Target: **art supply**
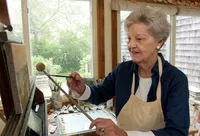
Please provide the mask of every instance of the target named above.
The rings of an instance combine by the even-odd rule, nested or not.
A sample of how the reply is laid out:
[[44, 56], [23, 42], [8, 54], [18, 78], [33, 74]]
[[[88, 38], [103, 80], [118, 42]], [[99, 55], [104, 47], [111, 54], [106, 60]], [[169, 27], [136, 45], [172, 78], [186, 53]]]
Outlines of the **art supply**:
[[[82, 114], [84, 113], [73, 113], [69, 114], [59, 115], [57, 118], [58, 129], [57, 129], [59, 134], [63, 136], [72, 136], [83, 135], [87, 133], [94, 132], [96, 128], [89, 129], [90, 123], [90, 121]], [[89, 111], [86, 113], [94, 119], [99, 118], [106, 118], [110, 119], [116, 124], [117, 124], [117, 120], [116, 119], [110, 112], [105, 109], [103, 110]], [[102, 128], [102, 131], [106, 129]], [[75, 126], [77, 127], [74, 127]]]
[[70, 78], [74, 78], [72, 76], [60, 75], [48, 75], [50, 76], [59, 77]]
[[39, 109], [39, 105], [37, 104], [35, 108], [35, 112], [37, 113]]
[[58, 82], [55, 82], [53, 78], [51, 76], [50, 77], [48, 73], [47, 75], [47, 72], [45, 70], [45, 65], [43, 63], [39, 63], [36, 65], [36, 69], [41, 72], [44, 72], [45, 76], [46, 74], [50, 80], [65, 94], [65, 96], [67, 96], [71, 102], [75, 105], [76, 105], [77, 108], [91, 121], [93, 121], [93, 119], [80, 107], [74, 99], [61, 88], [57, 83]]
[[[54, 81], [54, 80], [45, 70], [45, 65], [43, 63], [39, 63], [36, 65], [36, 69], [40, 72], [43, 72], [46, 76], [47, 74], [47, 76], [60, 90], [64, 93], [66, 97], [68, 97], [71, 102], [75, 105], [76, 105], [76, 107], [89, 119], [92, 123], [93, 120], [90, 115], [85, 112], [81, 107], [82, 106], [78, 105], [78, 103], [68, 94], [58, 85], [56, 81]], [[104, 128], [101, 128], [100, 131], [103, 132], [104, 132]]]

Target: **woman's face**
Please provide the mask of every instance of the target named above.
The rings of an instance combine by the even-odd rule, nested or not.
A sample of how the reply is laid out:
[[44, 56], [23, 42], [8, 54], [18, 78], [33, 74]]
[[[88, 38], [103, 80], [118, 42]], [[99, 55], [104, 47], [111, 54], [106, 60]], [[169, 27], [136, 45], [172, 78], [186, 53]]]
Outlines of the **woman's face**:
[[156, 47], [159, 46], [161, 47], [159, 41], [155, 40], [148, 31], [148, 26], [144, 24], [132, 24], [128, 29], [128, 49], [130, 53], [130, 55], [133, 61], [137, 63], [145, 62], [154, 58], [156, 58], [152, 56], [158, 55], [157, 54], [157, 52]]

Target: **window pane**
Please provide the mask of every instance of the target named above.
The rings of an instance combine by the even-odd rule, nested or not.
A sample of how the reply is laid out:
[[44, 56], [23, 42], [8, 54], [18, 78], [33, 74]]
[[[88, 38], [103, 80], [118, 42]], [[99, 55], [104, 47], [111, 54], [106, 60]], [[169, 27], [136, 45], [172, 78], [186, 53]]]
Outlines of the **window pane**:
[[189, 81], [189, 85], [192, 86], [200, 88], [200, 45], [199, 47], [200, 39], [200, 17], [193, 17], [177, 16], [176, 21], [176, 52], [175, 65], [187, 75]]
[[[29, 9], [30, 35], [32, 50], [32, 56], [33, 74], [36, 75], [42, 74], [37, 72], [35, 67], [38, 62], [41, 62], [45, 64], [47, 73], [54, 74], [68, 75], [72, 71], [76, 71], [80, 73], [84, 77], [93, 77], [92, 59], [92, 42], [91, 11], [91, 1], [87, 0], [77, 0], [79, 1], [71, 0], [50, 0], [46, 1], [42, 0], [29, 0]], [[66, 78], [57, 78], [57, 80], [62, 82], [66, 89]], [[39, 80], [43, 79], [43, 77], [39, 77]]]
[[23, 42], [23, 35], [22, 20], [22, 15], [21, 0], [7, 0], [8, 11], [9, 13], [10, 22], [13, 28], [13, 29], [12, 33], [8, 33], [9, 39], [11, 39], [18, 42]]
[[120, 24], [121, 22], [121, 37], [120, 35], [121, 39], [121, 62], [131, 60], [131, 58], [128, 51], [127, 44], [128, 40], [127, 33], [124, 27], [124, 22], [125, 20], [131, 12], [132, 11], [120, 11], [120, 16], [121, 20]]
[[[131, 60], [131, 58], [128, 51], [127, 46], [128, 39], [127, 37], [127, 33], [124, 27], [124, 22], [127, 17], [131, 12], [132, 11], [121, 11], [120, 14], [121, 20], [120, 24], [121, 22], [121, 61], [124, 61]], [[163, 55], [165, 59], [169, 61], [170, 55], [170, 45], [171, 45], [170, 41], [170, 37], [169, 36], [167, 40], [161, 49], [160, 51]], [[167, 18], [170, 23], [170, 17], [168, 14]]]

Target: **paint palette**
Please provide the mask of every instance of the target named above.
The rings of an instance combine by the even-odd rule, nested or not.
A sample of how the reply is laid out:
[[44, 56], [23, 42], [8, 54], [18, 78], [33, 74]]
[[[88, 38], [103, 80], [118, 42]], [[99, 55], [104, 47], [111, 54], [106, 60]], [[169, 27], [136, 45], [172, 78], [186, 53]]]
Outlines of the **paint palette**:
[[[66, 136], [72, 136], [74, 135], [87, 133], [95, 131], [95, 128], [89, 129], [89, 128], [91, 121], [82, 113], [73, 113], [71, 114], [59, 115], [57, 118], [58, 127], [59, 135]], [[99, 118], [108, 118], [112, 120], [113, 122], [117, 124], [116, 118], [107, 110], [105, 108], [104, 110], [90, 111], [86, 112], [94, 119]]]

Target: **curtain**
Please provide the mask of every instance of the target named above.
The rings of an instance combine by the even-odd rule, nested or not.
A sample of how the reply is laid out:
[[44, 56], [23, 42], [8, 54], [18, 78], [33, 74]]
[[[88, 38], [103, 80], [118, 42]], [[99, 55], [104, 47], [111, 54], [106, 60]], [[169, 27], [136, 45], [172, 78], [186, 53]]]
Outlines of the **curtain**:
[[200, 16], [200, 7], [193, 7], [195, 8], [189, 7], [179, 6], [175, 5], [165, 4], [147, 3], [141, 2], [132, 2], [129, 0], [112, 0], [111, 3], [111, 9], [117, 11], [123, 10], [124, 11], [131, 11], [142, 7], [143, 6], [148, 6], [153, 7], [159, 9], [160, 9], [166, 13], [166, 14], [173, 15], [191, 16]]

